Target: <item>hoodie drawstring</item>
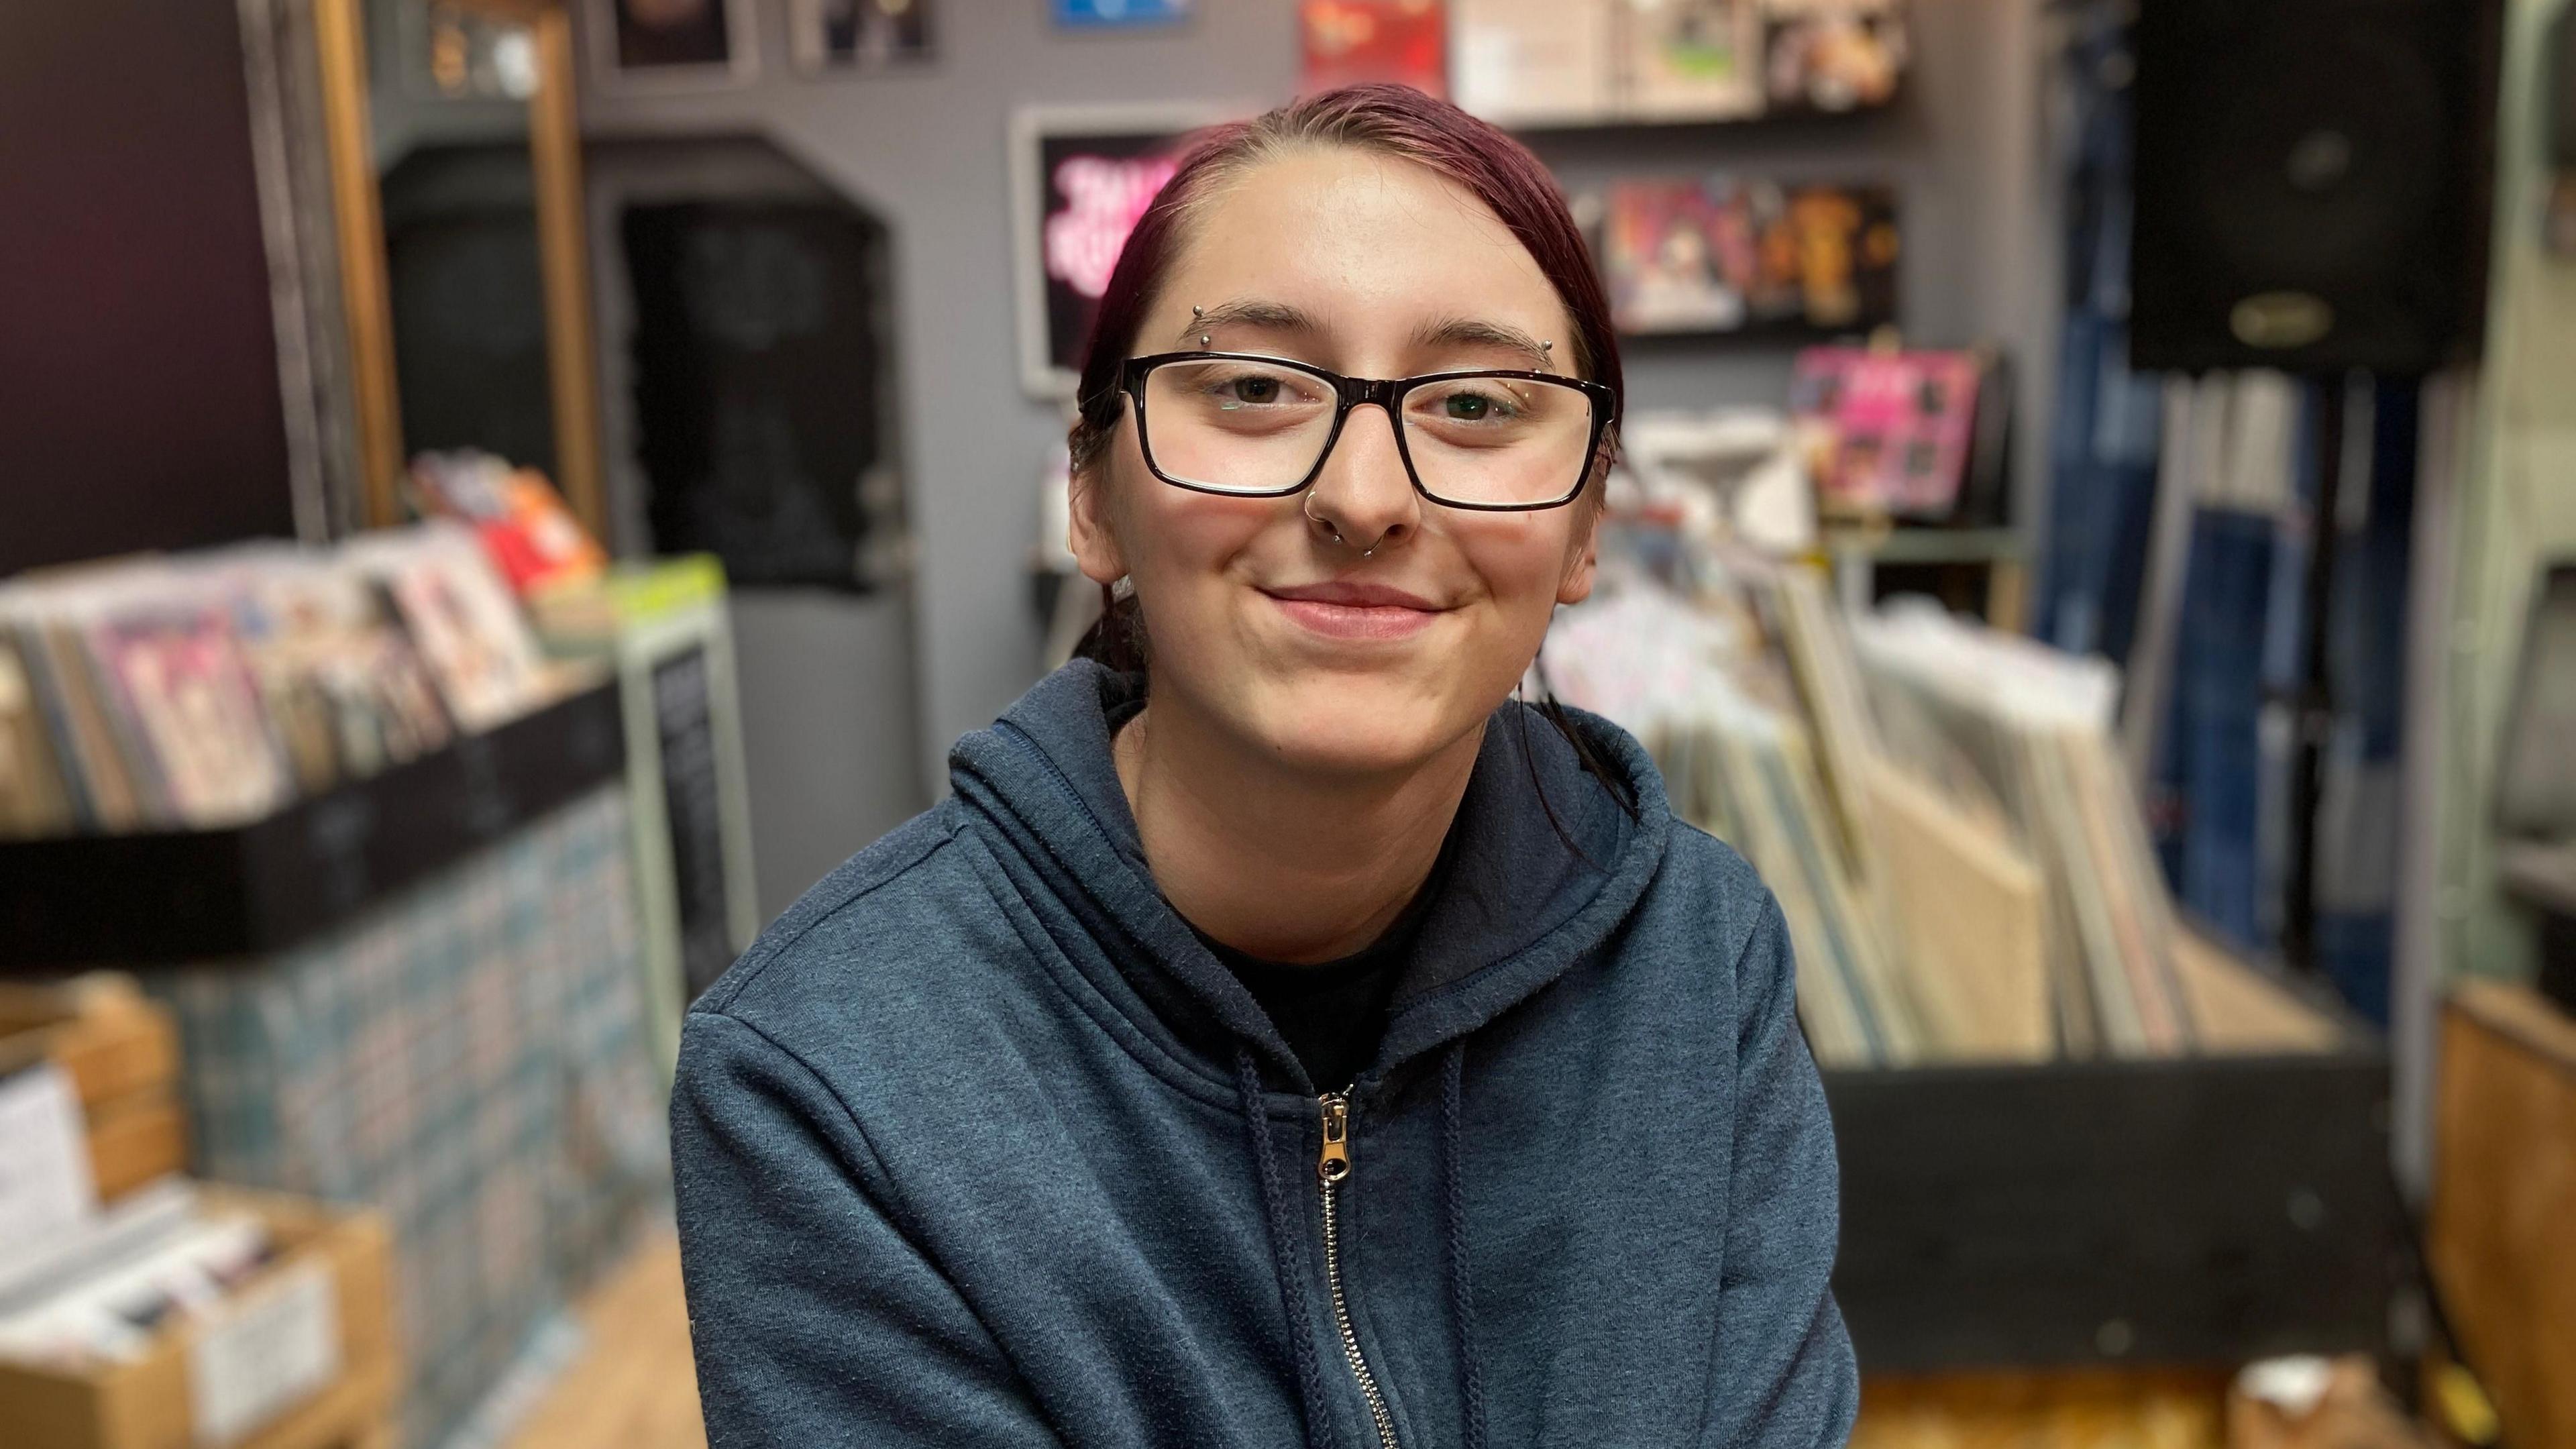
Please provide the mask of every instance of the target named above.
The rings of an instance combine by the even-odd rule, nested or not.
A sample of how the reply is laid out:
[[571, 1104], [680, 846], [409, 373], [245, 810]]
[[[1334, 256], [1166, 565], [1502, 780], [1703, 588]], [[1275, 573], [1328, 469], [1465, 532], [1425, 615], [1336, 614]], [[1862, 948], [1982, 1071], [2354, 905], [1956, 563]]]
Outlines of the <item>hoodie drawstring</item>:
[[1290, 1209], [1273, 1151], [1258, 1066], [1249, 1049], [1238, 1045], [1237, 1056], [1239, 1090], [1260, 1180], [1272, 1243], [1275, 1268], [1289, 1324], [1290, 1344], [1298, 1376], [1309, 1449], [1338, 1449], [1333, 1423], [1326, 1409], [1320, 1364], [1313, 1340], [1304, 1281], [1290, 1246], [1299, 1240], [1294, 1228], [1297, 1219]]
[[1475, 1338], [1472, 1291], [1466, 1242], [1462, 1110], [1465, 1039], [1459, 1038], [1444, 1055], [1442, 1099], [1442, 1156], [1452, 1310], [1458, 1341], [1464, 1426], [1462, 1449], [1485, 1449], [1487, 1442], [1483, 1385]]

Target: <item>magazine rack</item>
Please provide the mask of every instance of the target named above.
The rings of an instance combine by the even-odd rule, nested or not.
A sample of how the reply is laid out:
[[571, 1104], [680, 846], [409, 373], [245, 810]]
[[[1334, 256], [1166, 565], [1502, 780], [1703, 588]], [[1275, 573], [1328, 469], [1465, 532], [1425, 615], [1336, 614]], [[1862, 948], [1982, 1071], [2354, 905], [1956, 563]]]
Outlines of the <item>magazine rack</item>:
[[300, 942], [619, 777], [625, 758], [618, 692], [602, 683], [420, 759], [297, 802], [256, 822], [225, 829], [0, 842], [0, 971], [44, 971], [106, 963], [136, 965], [262, 955]]

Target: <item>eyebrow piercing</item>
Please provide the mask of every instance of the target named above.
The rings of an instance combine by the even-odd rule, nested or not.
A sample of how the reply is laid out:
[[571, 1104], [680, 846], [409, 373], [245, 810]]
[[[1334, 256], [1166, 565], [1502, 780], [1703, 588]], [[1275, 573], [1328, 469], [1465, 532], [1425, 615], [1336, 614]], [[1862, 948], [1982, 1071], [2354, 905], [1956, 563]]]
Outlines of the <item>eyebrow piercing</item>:
[[1542, 340], [1540, 345], [1543, 352], [1552, 352], [1553, 344], [1552, 340]]
[[1211, 335], [1202, 333], [1199, 338], [1200, 344], [1204, 347], [1211, 345]]

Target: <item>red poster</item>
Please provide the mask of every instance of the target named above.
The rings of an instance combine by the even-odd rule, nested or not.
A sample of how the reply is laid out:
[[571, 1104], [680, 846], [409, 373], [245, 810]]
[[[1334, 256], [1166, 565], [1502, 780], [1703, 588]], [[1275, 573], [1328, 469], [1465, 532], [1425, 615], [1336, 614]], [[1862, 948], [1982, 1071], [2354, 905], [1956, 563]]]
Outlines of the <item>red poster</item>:
[[1441, 0], [1302, 0], [1299, 8], [1303, 46], [1303, 90], [1310, 93], [1357, 82], [1390, 81], [1413, 86], [1435, 96], [1446, 96], [1445, 12]]

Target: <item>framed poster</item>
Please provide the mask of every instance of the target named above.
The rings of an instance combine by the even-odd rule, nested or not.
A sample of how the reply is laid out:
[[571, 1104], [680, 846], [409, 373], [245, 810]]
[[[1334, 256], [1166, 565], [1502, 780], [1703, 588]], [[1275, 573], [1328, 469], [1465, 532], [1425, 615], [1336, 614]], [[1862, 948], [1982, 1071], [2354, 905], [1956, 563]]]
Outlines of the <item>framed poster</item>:
[[758, 47], [750, 0], [588, 0], [589, 46], [600, 81], [609, 88], [623, 90], [734, 84], [746, 80], [756, 71]]
[[933, 58], [936, 0], [790, 0], [791, 48], [798, 68], [806, 73], [863, 72], [921, 63]]
[[1906, 14], [1896, 0], [1769, 0], [1765, 18], [1763, 66], [1768, 107], [1775, 112], [1840, 112], [1888, 105], [1892, 103], [1910, 59], [1910, 37]]
[[1194, 0], [1049, 0], [1054, 25], [1067, 30], [1107, 30], [1161, 27], [1181, 23], [1189, 18], [1194, 9]]
[[1175, 168], [1181, 151], [1194, 131], [1240, 110], [1216, 105], [1120, 108], [1029, 108], [1014, 113], [1011, 122], [1011, 186], [1023, 383], [1033, 396], [1070, 400], [1075, 391], [1080, 357], [1101, 297], [1129, 232]]
[[1761, 333], [1818, 336], [1866, 330], [1896, 321], [1896, 272], [1900, 246], [1894, 194], [1887, 186], [1776, 182], [1716, 176], [1700, 179], [1622, 181], [1608, 187], [1602, 205], [1598, 251], [1618, 331], [1629, 336]]
[[1393, 82], [1412, 86], [1437, 97], [1446, 95], [1447, 79], [1445, 12], [1442, 0], [1300, 0], [1298, 8], [1301, 43], [1301, 90], [1311, 93], [1362, 82]]

